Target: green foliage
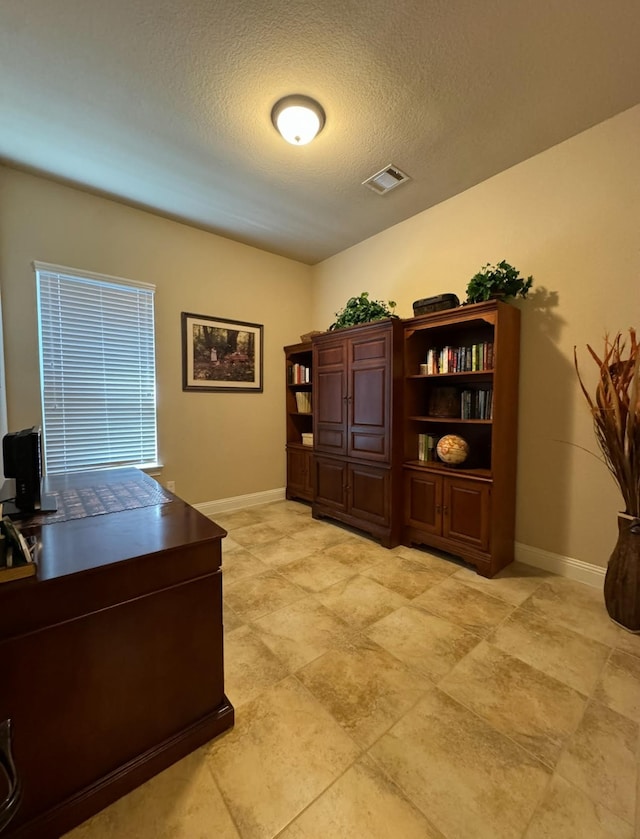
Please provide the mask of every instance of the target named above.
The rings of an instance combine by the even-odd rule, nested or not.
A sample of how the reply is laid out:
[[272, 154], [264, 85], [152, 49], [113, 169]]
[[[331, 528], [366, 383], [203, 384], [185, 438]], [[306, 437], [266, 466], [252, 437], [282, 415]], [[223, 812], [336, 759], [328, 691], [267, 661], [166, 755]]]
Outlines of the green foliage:
[[518, 275], [520, 271], [503, 260], [494, 266], [489, 264], [485, 265], [481, 270], [471, 278], [466, 289], [467, 297], [467, 303], [475, 303], [488, 300], [494, 296], [501, 296], [506, 298], [519, 296], [526, 297], [534, 279], [530, 275], [526, 280]]
[[333, 330], [397, 316], [392, 312], [396, 305], [395, 301], [388, 301], [386, 304], [382, 301], [370, 300], [368, 292], [363, 292], [357, 297], [353, 297], [348, 300], [343, 309], [336, 313], [337, 320], [328, 329]]

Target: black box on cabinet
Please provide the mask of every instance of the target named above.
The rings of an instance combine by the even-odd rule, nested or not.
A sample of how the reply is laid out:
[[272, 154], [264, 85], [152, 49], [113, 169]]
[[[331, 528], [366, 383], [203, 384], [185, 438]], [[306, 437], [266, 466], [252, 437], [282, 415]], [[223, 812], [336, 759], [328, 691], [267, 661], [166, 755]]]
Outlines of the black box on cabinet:
[[413, 303], [414, 316], [417, 316], [438, 311], [454, 308], [459, 306], [459, 298], [454, 294], [448, 293], [434, 296], [418, 300]]

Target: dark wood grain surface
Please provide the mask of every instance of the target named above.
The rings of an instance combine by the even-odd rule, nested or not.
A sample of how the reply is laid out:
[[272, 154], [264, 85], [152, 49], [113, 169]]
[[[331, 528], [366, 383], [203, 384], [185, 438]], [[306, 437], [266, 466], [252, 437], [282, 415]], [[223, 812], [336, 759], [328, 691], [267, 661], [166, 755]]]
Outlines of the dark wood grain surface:
[[[37, 577], [0, 586], [0, 719], [12, 718], [15, 762], [23, 782], [23, 802], [3, 836], [45, 839], [60, 834], [233, 724], [233, 708], [224, 695], [221, 548], [225, 531], [174, 495], [168, 503], [29, 528], [28, 521], [22, 527], [42, 540]], [[84, 473], [51, 479], [50, 486], [89, 485], [92, 480], [120, 480], [124, 471], [143, 484], [151, 479], [136, 470], [119, 470], [112, 473]]]

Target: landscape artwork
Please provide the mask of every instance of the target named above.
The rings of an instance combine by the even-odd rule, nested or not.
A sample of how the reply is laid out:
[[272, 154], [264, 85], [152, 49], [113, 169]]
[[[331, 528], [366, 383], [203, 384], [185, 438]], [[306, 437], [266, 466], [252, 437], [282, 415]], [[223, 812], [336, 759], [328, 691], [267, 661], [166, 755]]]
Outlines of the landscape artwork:
[[183, 390], [222, 391], [245, 391], [262, 392], [263, 325], [182, 312], [183, 365]]

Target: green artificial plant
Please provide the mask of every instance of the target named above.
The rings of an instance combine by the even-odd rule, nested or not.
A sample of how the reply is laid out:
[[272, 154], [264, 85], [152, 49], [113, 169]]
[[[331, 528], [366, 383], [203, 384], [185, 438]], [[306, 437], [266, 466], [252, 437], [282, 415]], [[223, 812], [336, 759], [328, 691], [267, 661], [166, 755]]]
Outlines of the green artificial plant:
[[369, 299], [369, 292], [363, 292], [357, 297], [353, 297], [348, 300], [343, 309], [336, 313], [336, 320], [328, 329], [333, 330], [397, 316], [393, 311], [396, 305], [394, 301], [383, 302]]
[[472, 277], [467, 286], [467, 303], [476, 303], [486, 301], [493, 297], [500, 297], [507, 298], [519, 296], [526, 298], [528, 292], [531, 287], [533, 280], [532, 275], [525, 279], [519, 275], [519, 270], [503, 260], [494, 265], [488, 264]]

